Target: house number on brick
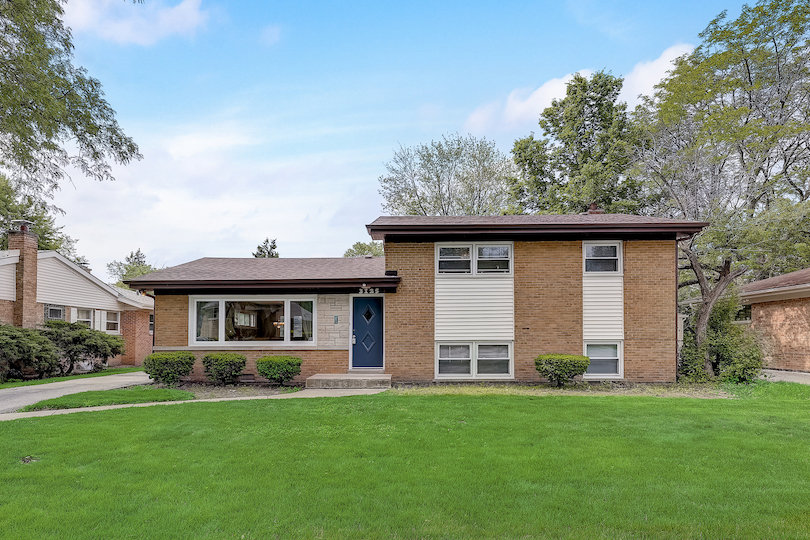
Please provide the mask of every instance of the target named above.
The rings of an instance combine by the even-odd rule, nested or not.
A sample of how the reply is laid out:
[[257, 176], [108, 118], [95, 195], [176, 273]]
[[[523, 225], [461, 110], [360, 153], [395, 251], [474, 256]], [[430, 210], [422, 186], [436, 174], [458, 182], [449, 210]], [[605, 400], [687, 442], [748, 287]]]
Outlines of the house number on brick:
[[379, 292], [379, 288], [359, 288], [359, 294], [378, 294]]

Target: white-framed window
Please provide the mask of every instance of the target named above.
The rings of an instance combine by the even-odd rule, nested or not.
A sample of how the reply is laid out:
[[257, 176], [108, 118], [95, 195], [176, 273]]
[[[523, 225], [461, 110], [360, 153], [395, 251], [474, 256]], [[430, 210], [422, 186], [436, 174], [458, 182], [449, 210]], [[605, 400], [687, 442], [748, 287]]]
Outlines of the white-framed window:
[[154, 333], [155, 316], [154, 313], [150, 313], [149, 318], [149, 333], [152, 334]]
[[585, 241], [583, 244], [583, 269], [586, 274], [622, 274], [623, 267], [622, 260], [622, 241]]
[[442, 243], [436, 244], [436, 275], [476, 275], [511, 274], [513, 245], [509, 243], [499, 242], [483, 242], [479, 243]]
[[65, 320], [65, 306], [58, 305], [54, 305], [46, 304], [44, 307], [44, 315], [46, 321], [53, 320]]
[[513, 378], [512, 344], [500, 342], [436, 342], [436, 357], [435, 374], [436, 378], [461, 379], [465, 378], [482, 379], [496, 379]]
[[107, 332], [118, 333], [120, 330], [120, 312], [116, 312], [108, 311], [106, 314], [106, 326], [105, 328]]
[[257, 346], [314, 345], [316, 336], [316, 299], [311, 297], [228, 296], [224, 297], [201, 296], [191, 296], [189, 304], [189, 345], [219, 345], [236, 347]]
[[584, 345], [584, 355], [589, 357], [590, 361], [590, 365], [583, 377], [585, 379], [614, 379], [623, 378], [623, 349], [621, 341], [586, 341]]
[[76, 315], [77, 317], [75, 322], [83, 324], [91, 329], [94, 328], [94, 310], [90, 309], [78, 308], [76, 311]]

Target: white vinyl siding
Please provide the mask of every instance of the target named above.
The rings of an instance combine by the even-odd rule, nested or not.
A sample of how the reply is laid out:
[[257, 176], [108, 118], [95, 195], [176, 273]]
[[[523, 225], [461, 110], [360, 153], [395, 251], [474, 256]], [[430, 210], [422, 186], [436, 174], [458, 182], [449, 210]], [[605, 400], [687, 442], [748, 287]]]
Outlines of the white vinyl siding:
[[512, 274], [493, 275], [463, 276], [445, 274], [435, 279], [435, 324], [434, 329], [436, 341], [463, 341], [468, 340], [485, 341], [512, 341], [514, 337], [514, 283]]
[[9, 300], [13, 301], [16, 300], [16, 264], [5, 264], [0, 267], [0, 300]]
[[619, 340], [624, 339], [623, 317], [624, 313], [623, 290], [623, 277], [619, 275], [587, 275], [583, 276], [583, 340]]
[[62, 263], [56, 257], [51, 258], [39, 258], [38, 263], [37, 290], [37, 302], [45, 304], [57, 304], [71, 306], [92, 306], [97, 309], [113, 311], [121, 311], [122, 307], [115, 298]]

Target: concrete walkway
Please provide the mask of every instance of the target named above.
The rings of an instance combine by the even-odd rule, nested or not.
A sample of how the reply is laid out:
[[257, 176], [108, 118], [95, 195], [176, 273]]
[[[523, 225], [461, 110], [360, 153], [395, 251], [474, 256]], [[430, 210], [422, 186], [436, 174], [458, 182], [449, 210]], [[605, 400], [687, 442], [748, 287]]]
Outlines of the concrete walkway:
[[793, 382], [810, 385], [810, 373], [778, 370], [772, 370], [766, 369], [763, 370], [764, 378], [770, 381], [778, 381]]
[[153, 383], [145, 372], [132, 372], [127, 373], [71, 380], [28, 386], [0, 389], [0, 413], [7, 413], [43, 400], [57, 398], [65, 395], [88, 391], [101, 390], [108, 390]]
[[0, 421], [14, 420], [24, 418], [41, 417], [84, 412], [110, 410], [115, 409], [161, 405], [175, 405], [192, 403], [252, 400], [263, 399], [317, 398], [322, 397], [337, 397], [361, 395], [371, 395], [386, 391], [388, 389], [305, 389], [296, 392], [266, 396], [255, 396], [231, 398], [220, 398], [180, 401], [116, 405], [68, 409], [38, 411], [21, 413], [10, 412], [0, 414]]

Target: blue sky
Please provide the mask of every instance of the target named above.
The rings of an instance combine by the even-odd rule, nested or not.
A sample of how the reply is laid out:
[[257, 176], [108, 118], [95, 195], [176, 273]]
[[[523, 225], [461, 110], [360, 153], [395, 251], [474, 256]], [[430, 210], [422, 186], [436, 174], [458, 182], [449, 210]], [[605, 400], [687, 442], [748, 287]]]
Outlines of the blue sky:
[[76, 62], [100, 80], [123, 129], [138, 142], [145, 159], [115, 170], [116, 183], [97, 183], [74, 173], [53, 201], [67, 212], [57, 219], [89, 260], [95, 274], [106, 280], [106, 264], [140, 247], [152, 263], [170, 266], [204, 256], [247, 257], [265, 237], [276, 238], [281, 257], [339, 256], [356, 241], [369, 241], [364, 226], [382, 213], [377, 181], [396, 148], [434, 141], [449, 133], [473, 134], [496, 142], [507, 153], [515, 140], [537, 130], [538, 114], [555, 98], [563, 97], [570, 74], [604, 69], [626, 77], [624, 99], [632, 105], [664, 75], [672, 59], [699, 43], [698, 33], [724, 9], [735, 18], [742, 5], [712, 1], [616, 2], [583, 1], [549, 2], [270, 2], [187, 0], [146, 0], [142, 5], [120, 0], [67, 0], [65, 21], [73, 30]]

